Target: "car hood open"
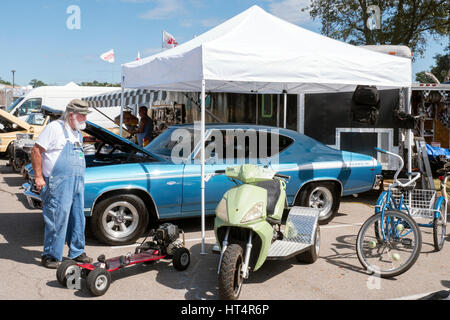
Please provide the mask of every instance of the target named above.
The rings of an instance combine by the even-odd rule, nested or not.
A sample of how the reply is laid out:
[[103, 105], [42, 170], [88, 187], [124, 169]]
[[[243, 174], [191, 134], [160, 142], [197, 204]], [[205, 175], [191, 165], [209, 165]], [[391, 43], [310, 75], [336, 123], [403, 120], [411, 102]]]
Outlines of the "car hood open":
[[84, 132], [120, 150], [123, 152], [132, 153], [141, 153], [151, 157], [159, 161], [165, 161], [164, 159], [157, 155], [137, 145], [129, 140], [118, 135], [110, 131], [91, 122], [86, 121], [86, 128]]
[[0, 117], [2, 121], [5, 121], [12, 124], [15, 124], [21, 128], [27, 130], [27, 132], [30, 128], [32, 126], [25, 121], [1, 109], [0, 110]]

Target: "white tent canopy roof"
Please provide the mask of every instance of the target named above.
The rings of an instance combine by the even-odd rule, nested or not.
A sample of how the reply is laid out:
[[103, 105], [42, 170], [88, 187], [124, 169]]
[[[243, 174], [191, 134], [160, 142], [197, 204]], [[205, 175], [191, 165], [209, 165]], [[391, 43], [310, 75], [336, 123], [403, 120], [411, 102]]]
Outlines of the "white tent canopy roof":
[[122, 65], [123, 88], [147, 88], [157, 90], [182, 91], [201, 91], [202, 79], [206, 80], [206, 91], [217, 92], [240, 92], [279, 93], [285, 90], [289, 93], [347, 91], [356, 85], [374, 85], [380, 88], [389, 87], [407, 87], [411, 86], [412, 70], [410, 59], [383, 54], [355, 46], [320, 35], [285, 21], [268, 13], [256, 5], [201, 35], [179, 46], [146, 58]]

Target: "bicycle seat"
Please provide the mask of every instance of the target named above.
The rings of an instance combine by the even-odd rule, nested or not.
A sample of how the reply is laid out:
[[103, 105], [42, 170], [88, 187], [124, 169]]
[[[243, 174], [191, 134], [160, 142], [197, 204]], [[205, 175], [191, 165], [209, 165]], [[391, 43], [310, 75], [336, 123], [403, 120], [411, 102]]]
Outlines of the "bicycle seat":
[[[395, 187], [402, 191], [412, 191], [415, 187], [416, 183], [415, 182], [405, 187], [398, 185]], [[398, 179], [399, 182], [403, 184], [404, 184], [410, 181], [409, 179]]]

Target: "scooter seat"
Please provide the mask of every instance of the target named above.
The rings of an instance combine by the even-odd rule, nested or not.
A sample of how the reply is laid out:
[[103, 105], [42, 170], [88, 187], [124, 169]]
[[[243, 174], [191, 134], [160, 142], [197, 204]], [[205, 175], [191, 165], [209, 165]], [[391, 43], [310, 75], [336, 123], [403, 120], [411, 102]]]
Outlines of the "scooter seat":
[[275, 208], [281, 193], [280, 185], [280, 181], [278, 180], [268, 180], [266, 181], [259, 182], [255, 185], [262, 188], [263, 188], [267, 190], [267, 215], [270, 216], [274, 214]]

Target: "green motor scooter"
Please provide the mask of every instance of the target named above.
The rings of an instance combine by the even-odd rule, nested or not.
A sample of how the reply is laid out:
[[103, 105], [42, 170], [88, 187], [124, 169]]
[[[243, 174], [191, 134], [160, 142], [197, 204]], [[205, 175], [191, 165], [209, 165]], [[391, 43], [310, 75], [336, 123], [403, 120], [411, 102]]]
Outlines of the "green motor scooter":
[[229, 167], [225, 170], [218, 171], [214, 174], [224, 174], [235, 182], [236, 186], [227, 191], [217, 207], [214, 228], [216, 240], [216, 244], [213, 249], [213, 253], [220, 253], [218, 272], [218, 283], [219, 295], [221, 299], [234, 300], [238, 299], [242, 288], [243, 281], [249, 277], [250, 270], [257, 271], [266, 260], [284, 260], [295, 256], [299, 262], [314, 263], [318, 258], [320, 243], [320, 229], [318, 225], [319, 209], [300, 207], [292, 207], [286, 219], [283, 219], [283, 212], [287, 206], [286, 195], [286, 182], [291, 177], [278, 174], [269, 168], [248, 164], [235, 167]]

